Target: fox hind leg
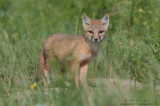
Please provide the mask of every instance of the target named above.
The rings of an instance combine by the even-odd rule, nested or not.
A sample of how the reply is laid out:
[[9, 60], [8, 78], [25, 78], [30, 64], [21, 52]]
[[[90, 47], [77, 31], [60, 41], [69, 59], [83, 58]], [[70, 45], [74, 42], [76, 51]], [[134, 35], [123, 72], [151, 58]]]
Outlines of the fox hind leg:
[[41, 50], [39, 58], [39, 69], [36, 76], [36, 81], [38, 82], [41, 76], [42, 78], [43, 75], [43, 70], [45, 70], [45, 60], [43, 52], [43, 50]]
[[36, 81], [39, 81], [40, 78], [42, 78], [44, 86], [46, 82], [46, 78], [48, 83], [50, 82], [49, 79], [49, 75], [47, 74], [49, 74], [46, 64], [47, 66], [46, 62], [47, 64], [47, 60], [44, 50], [42, 49], [40, 53], [39, 62], [39, 69], [36, 76]]

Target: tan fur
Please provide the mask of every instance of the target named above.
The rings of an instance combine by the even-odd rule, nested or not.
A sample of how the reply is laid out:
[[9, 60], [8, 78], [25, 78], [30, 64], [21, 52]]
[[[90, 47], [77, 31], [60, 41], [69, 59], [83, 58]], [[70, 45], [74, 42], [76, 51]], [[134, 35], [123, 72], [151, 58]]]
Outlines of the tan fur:
[[[77, 88], [79, 88], [79, 78], [80, 80], [80, 84], [82, 85], [86, 85], [85, 78], [86, 80], [87, 71], [88, 69], [88, 65], [90, 62], [98, 53], [101, 42], [105, 36], [108, 29], [109, 16], [107, 13], [102, 19], [98, 20], [93, 20], [89, 19], [87, 15], [83, 14], [83, 25], [85, 34], [84, 35], [78, 35], [72, 36], [65, 34], [55, 34], [47, 38], [44, 43], [43, 47], [40, 53], [39, 68], [39, 70], [37, 74], [37, 80], [41, 77], [42, 77], [45, 84], [46, 80], [47, 79], [49, 83], [49, 75], [48, 75], [52, 69], [54, 70], [53, 64], [50, 64], [54, 62], [67, 63], [70, 67], [71, 71], [74, 73], [73, 76]], [[62, 67], [62, 73], [66, 72], [65, 71], [64, 67]], [[78, 72], [80, 68], [80, 79], [78, 76]], [[104, 31], [101, 33], [99, 33], [100, 30]], [[92, 29], [93, 33], [89, 33], [91, 32]], [[98, 39], [96, 42], [95, 39]]]

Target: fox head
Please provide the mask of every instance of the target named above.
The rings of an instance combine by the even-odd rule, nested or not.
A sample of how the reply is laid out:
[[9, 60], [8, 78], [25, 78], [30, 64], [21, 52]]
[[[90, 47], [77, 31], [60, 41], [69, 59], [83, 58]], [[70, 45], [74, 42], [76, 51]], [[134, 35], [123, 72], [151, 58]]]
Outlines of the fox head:
[[105, 37], [108, 30], [109, 22], [109, 14], [105, 14], [105, 15], [102, 19], [96, 20], [91, 19], [85, 14], [84, 13], [82, 17], [83, 25], [84, 33], [85, 37], [93, 42], [101, 42]]

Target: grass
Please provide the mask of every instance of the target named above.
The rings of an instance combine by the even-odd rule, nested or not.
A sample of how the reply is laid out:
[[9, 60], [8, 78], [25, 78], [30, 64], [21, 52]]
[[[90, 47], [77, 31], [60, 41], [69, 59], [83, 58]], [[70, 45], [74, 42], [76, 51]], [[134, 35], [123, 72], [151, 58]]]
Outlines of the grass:
[[[53, 105], [57, 106], [62, 105], [73, 105], [110, 106], [126, 105], [122, 103], [137, 103], [155, 105], [159, 106], [160, 92], [160, 39], [160, 33], [159, 29], [160, 25], [159, 14], [160, 4], [159, 0], [135, 0], [101, 0], [95, 1], [83, 0], [79, 1], [73, 0], [68, 1], [50, 0], [1, 0], [0, 3], [0, 105], [4, 106], [13, 105], [25, 105], [48, 106]], [[31, 89], [30, 86], [33, 85], [36, 73], [38, 69], [39, 52], [45, 39], [49, 36], [55, 33], [65, 33], [73, 35], [76, 34], [83, 34], [81, 17], [82, 13], [86, 13], [90, 18], [97, 19], [103, 17], [105, 13], [110, 13], [110, 22], [109, 31], [106, 38], [102, 43], [99, 54], [90, 65], [88, 73], [87, 80], [89, 87], [88, 89], [81, 88], [79, 91], [75, 89], [68, 74], [62, 76], [58, 70], [58, 66], [52, 74], [51, 87], [44, 86], [38, 83], [36, 89]]]

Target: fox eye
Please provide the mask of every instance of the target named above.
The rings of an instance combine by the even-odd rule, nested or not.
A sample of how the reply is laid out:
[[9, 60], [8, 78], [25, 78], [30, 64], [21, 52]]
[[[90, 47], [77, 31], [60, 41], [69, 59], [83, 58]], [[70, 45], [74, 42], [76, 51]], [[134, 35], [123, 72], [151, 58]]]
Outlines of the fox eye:
[[91, 30], [87, 31], [92, 34], [94, 32]]
[[101, 30], [100, 29], [99, 33], [103, 33], [105, 31]]

